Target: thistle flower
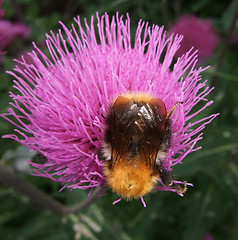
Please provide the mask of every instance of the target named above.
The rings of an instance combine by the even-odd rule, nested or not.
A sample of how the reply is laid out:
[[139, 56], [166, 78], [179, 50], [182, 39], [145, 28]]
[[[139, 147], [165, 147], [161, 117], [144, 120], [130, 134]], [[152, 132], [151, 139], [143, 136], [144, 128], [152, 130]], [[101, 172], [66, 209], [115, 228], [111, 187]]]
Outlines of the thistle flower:
[[[115, 98], [124, 93], [136, 92], [148, 94], [163, 100], [168, 110], [178, 101], [183, 101], [176, 109], [171, 118], [171, 145], [163, 162], [164, 168], [168, 171], [172, 171], [173, 166], [181, 162], [189, 153], [200, 149], [194, 145], [202, 138], [202, 129], [217, 116], [214, 114], [196, 121], [191, 121], [194, 117], [214, 102], [205, 99], [212, 89], [206, 86], [206, 80], [202, 80], [200, 73], [207, 68], [195, 68], [197, 60], [196, 52], [189, 51], [185, 53], [172, 65], [173, 58], [180, 45], [182, 37], [177, 35], [172, 35], [167, 39], [163, 27], [151, 26], [141, 20], [138, 24], [134, 40], [131, 36], [129, 15], [125, 20], [118, 13], [110, 22], [108, 14], [97, 16], [97, 28], [94, 27], [94, 16], [89, 25], [85, 19], [85, 31], [79, 17], [75, 18], [76, 26], [72, 25], [70, 30], [62, 22], [63, 33], [60, 29], [58, 34], [51, 33], [45, 37], [50, 57], [48, 57], [33, 43], [35, 50], [29, 53], [34, 64], [28, 64], [23, 57], [14, 70], [9, 72], [15, 79], [14, 86], [19, 93], [10, 92], [12, 108], [8, 108], [8, 113], [1, 115], [17, 127], [16, 134], [5, 135], [4, 138], [11, 138], [38, 152], [46, 158], [41, 164], [30, 162], [35, 170], [35, 175], [50, 178], [72, 189], [92, 189], [98, 186], [106, 186], [106, 181], [103, 172], [103, 163], [96, 156], [104, 137], [105, 119], [109, 108]], [[158, 179], [158, 184], [155, 188], [159, 190], [174, 191], [171, 187], [166, 186]], [[196, 112], [191, 113], [191, 109], [200, 102], [204, 102], [203, 106]]]
[[206, 233], [203, 238], [203, 240], [214, 240], [214, 238], [212, 234], [208, 233]]
[[0, 20], [0, 36], [2, 36], [0, 43], [0, 48], [1, 50], [5, 50], [10, 44], [18, 38], [25, 38], [29, 37], [30, 33], [30, 31], [28, 27], [24, 24], [20, 23], [13, 23], [8, 20], [7, 20], [3, 19], [5, 20]]
[[180, 57], [183, 53], [189, 51], [193, 47], [198, 50], [199, 62], [201, 63], [208, 57], [212, 55], [217, 46], [219, 41], [219, 37], [214, 28], [211, 21], [207, 19], [208, 20], [201, 19], [196, 16], [190, 15], [181, 15], [170, 28], [170, 33], [180, 34], [184, 36], [184, 37], [181, 43], [181, 46], [175, 54], [176, 57]]
[[[5, 11], [6, 10], [2, 9], [2, 5], [4, 1], [5, 0], [0, 0], [0, 20], [1, 20], [5, 12]], [[2, 41], [4, 37], [4, 34], [0, 32], [0, 41]], [[0, 63], [1, 61], [1, 55], [5, 54], [4, 53], [3, 50], [2, 52], [0, 48]]]
[[231, 44], [236, 45], [238, 44], [238, 34], [234, 34], [231, 38], [231, 42], [230, 40]]

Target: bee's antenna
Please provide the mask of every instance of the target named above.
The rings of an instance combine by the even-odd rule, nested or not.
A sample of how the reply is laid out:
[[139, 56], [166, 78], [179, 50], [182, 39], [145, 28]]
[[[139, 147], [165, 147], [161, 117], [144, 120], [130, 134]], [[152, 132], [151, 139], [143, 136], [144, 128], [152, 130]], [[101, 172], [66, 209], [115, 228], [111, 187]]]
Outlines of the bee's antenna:
[[175, 110], [178, 104], [181, 103], [181, 104], [184, 102], [180, 101], [177, 101], [171, 109], [167, 115], [167, 119], [169, 119]]

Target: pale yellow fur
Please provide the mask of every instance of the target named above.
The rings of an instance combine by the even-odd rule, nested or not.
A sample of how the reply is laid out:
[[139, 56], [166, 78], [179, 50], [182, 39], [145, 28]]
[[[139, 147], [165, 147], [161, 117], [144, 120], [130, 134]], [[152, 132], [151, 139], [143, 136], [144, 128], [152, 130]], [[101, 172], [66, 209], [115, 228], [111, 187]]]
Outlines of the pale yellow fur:
[[[137, 92], [135, 92], [131, 93], [130, 92], [120, 95], [126, 98], [135, 100], [139, 102], [141, 101], [144, 102], [148, 102], [154, 97], [152, 97], [148, 94]], [[117, 99], [118, 97], [118, 95], [116, 99], [114, 99], [113, 104]]]

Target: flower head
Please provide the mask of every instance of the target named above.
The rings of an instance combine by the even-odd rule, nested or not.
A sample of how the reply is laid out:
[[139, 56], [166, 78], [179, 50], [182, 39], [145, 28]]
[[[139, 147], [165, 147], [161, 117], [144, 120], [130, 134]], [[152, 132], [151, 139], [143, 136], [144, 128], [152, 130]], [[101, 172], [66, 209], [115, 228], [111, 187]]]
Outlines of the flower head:
[[181, 43], [181, 47], [178, 50], [175, 55], [176, 57], [180, 57], [183, 53], [189, 51], [193, 47], [198, 50], [199, 61], [201, 62], [207, 58], [207, 57], [211, 56], [218, 44], [219, 38], [210, 20], [202, 20], [195, 16], [191, 15], [183, 15], [177, 19], [175, 23], [170, 27], [170, 33], [180, 34], [184, 36], [184, 37]]
[[[1, 20], [5, 12], [6, 11], [2, 9], [2, 5], [4, 1], [5, 0], [0, 0], [0, 20]], [[3, 39], [4, 37], [4, 34], [0, 32], [0, 43]], [[5, 54], [4, 53], [0, 48], [0, 62], [1, 60], [1, 55]]]
[[212, 234], [208, 233], [206, 233], [203, 238], [203, 240], [214, 240], [214, 238]]
[[[147, 22], [139, 21], [134, 41], [131, 36], [129, 15], [125, 21], [118, 13], [110, 22], [108, 14], [99, 17], [97, 14], [97, 28], [94, 27], [95, 20], [93, 16], [89, 25], [85, 20], [85, 31], [79, 18], [75, 18], [76, 25], [69, 29], [61, 22], [64, 33], [60, 30], [58, 34], [51, 33], [47, 38], [46, 43], [50, 54], [49, 58], [34, 44], [35, 50], [29, 54], [33, 60], [33, 64], [28, 64], [23, 58], [11, 73], [14, 78], [14, 87], [18, 90], [18, 94], [10, 93], [12, 108], [8, 108], [8, 113], [1, 115], [17, 127], [16, 133], [4, 136], [6, 138], [11, 138], [38, 152], [47, 159], [40, 164], [31, 163], [35, 170], [35, 174], [55, 180], [71, 188], [87, 189], [105, 185], [106, 181], [103, 171], [103, 161], [98, 158], [97, 154], [103, 141], [107, 115], [113, 101], [120, 95], [133, 92], [147, 94], [153, 97], [162, 99], [167, 109], [171, 109], [176, 102], [181, 102], [171, 116], [171, 143], [166, 156], [163, 160], [163, 168], [170, 172], [173, 166], [182, 162], [186, 155], [199, 149], [194, 146], [202, 137], [202, 129], [215, 118], [215, 114], [193, 122], [192, 118], [212, 104], [212, 101], [207, 101], [206, 97], [211, 91], [199, 74], [205, 69], [195, 67], [197, 60], [196, 53], [189, 51], [181, 56], [173, 66], [172, 61], [183, 37], [171, 35], [168, 40], [163, 29], [153, 24], [151, 28]], [[176, 191], [159, 180], [155, 189]], [[204, 106], [196, 112], [191, 113], [192, 108], [199, 102], [204, 102]]]
[[238, 34], [234, 34], [231, 38], [231, 44], [236, 45], [238, 44]]
[[1, 50], [5, 50], [10, 44], [18, 38], [25, 38], [29, 37], [30, 32], [28, 27], [24, 24], [20, 23], [13, 23], [8, 20], [0, 20], [0, 36], [2, 36], [0, 43], [0, 48]]

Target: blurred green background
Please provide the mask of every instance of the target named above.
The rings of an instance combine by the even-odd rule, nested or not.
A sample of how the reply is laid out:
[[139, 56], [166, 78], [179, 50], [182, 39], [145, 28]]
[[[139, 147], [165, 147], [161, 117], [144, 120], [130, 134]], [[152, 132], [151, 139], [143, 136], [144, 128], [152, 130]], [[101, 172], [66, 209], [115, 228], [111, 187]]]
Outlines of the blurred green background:
[[[122, 0], [111, 1], [107, 0], [90, 1], [86, 0], [60, 0], [56, 1], [42, 0], [5, 0], [2, 8], [6, 10], [3, 19], [24, 23], [30, 28], [31, 34], [28, 39], [17, 39], [6, 51], [0, 67], [0, 113], [6, 112], [9, 100], [8, 91], [12, 90], [12, 77], [6, 74], [6, 70], [11, 70], [14, 66], [12, 59], [27, 51], [31, 51], [33, 41], [40, 46], [44, 46], [45, 34], [52, 30], [56, 32], [60, 26], [58, 20], [62, 20], [68, 27], [75, 16], [79, 15], [88, 19], [96, 12], [113, 14], [118, 11], [122, 14], [130, 13], [132, 31], [136, 29], [137, 23], [141, 18], [151, 24], [166, 25], [167, 28], [176, 18], [184, 14], [194, 14], [202, 18], [211, 19], [221, 39], [219, 45], [214, 53], [205, 64], [212, 67], [203, 74], [204, 79], [209, 79], [209, 84], [215, 85], [215, 89], [208, 97], [216, 102], [204, 111], [199, 117], [207, 116], [213, 113], [222, 113], [204, 131], [204, 139], [199, 142], [197, 146], [203, 145], [203, 149], [192, 153], [185, 158], [182, 165], [175, 166], [173, 174], [179, 179], [185, 179], [193, 183], [195, 187], [190, 187], [183, 198], [171, 192], [156, 192], [144, 197], [148, 208], [144, 208], [139, 199], [131, 202], [122, 201], [115, 205], [111, 205], [118, 197], [113, 194], [107, 194], [84, 210], [64, 216], [59, 216], [48, 210], [43, 210], [25, 196], [12, 189], [0, 183], [0, 240], [33, 240], [107, 239], [130, 240], [154, 239], [169, 240], [213, 240], [238, 240], [238, 118], [238, 45], [230, 43], [221, 60], [221, 52], [224, 48], [224, 39], [234, 18], [237, 11], [237, 1], [212, 0], [180, 0], [162, 1]], [[23, 164], [32, 156], [26, 154], [27, 150], [12, 140], [1, 139], [0, 144], [1, 164], [10, 167], [22, 179], [33, 185], [53, 198], [68, 206], [74, 205], [87, 198], [87, 192], [78, 190], [58, 192], [61, 186], [51, 180], [32, 176], [28, 172], [28, 166]], [[13, 132], [13, 126], [0, 118], [0, 135], [8, 134]], [[232, 34], [238, 34], [238, 22]], [[222, 59], [222, 65], [217, 71], [216, 66]]]

